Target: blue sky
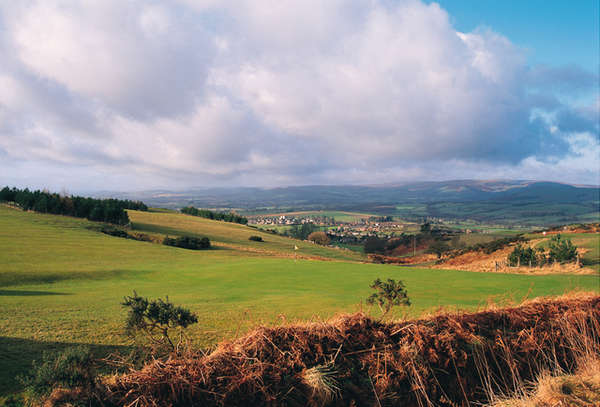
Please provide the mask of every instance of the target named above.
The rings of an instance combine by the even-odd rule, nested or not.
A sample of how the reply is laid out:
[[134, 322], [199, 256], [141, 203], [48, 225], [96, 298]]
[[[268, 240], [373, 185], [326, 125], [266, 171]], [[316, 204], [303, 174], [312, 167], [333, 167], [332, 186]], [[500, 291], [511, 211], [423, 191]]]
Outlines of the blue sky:
[[0, 2], [0, 184], [59, 190], [178, 188], [197, 186], [279, 186], [283, 185], [387, 183], [415, 180], [478, 179], [533, 179], [600, 185], [600, 125], [598, 1], [483, 0], [434, 2], [415, 0], [131, 0], [36, 0]]
[[469, 32], [480, 26], [488, 27], [508, 37], [514, 44], [526, 48], [529, 64], [544, 64], [556, 66], [569, 65], [579, 65], [589, 70], [598, 71], [600, 64], [600, 35], [599, 30], [600, 0], [525, 0], [519, 1], [497, 0], [441, 0], [436, 2], [447, 10], [455, 27], [459, 30]]

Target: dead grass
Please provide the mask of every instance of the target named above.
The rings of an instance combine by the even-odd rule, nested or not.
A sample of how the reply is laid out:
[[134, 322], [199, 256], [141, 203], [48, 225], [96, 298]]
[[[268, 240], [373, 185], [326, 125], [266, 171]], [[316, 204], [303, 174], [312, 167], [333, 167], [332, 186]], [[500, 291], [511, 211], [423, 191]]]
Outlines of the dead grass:
[[449, 313], [412, 321], [384, 322], [374, 320], [363, 314], [344, 316], [328, 322], [270, 328], [262, 327], [235, 341], [223, 343], [210, 355], [196, 354], [187, 357], [152, 361], [142, 369], [106, 380], [106, 399], [117, 405], [157, 406], [178, 405], [226, 406], [241, 405], [298, 406], [302, 405], [369, 406], [397, 405], [406, 406], [455, 406], [478, 402], [498, 401], [499, 396], [514, 395], [546, 371], [572, 374], [578, 367], [578, 360], [597, 357], [600, 347], [600, 297], [596, 295], [572, 295], [559, 298], [530, 301], [520, 306], [463, 314]]
[[594, 361], [576, 372], [576, 374], [568, 375], [553, 376], [550, 374], [545, 374], [540, 377], [532, 391], [522, 397], [511, 398], [499, 401], [489, 406], [492, 407], [595, 407], [600, 406], [600, 363]]

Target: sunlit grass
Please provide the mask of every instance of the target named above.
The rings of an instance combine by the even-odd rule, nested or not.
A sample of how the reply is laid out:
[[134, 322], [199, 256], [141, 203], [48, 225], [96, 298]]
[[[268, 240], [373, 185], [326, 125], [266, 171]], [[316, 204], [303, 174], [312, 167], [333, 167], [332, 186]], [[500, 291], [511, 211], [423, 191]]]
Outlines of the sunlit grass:
[[[325, 248], [264, 233], [265, 244], [248, 241], [247, 237], [258, 232], [247, 227], [174, 214], [132, 212], [131, 216], [136, 226], [143, 223], [142, 229], [173, 233], [191, 233], [209, 236], [213, 242], [223, 245], [214, 250], [194, 251], [107, 236], [91, 229], [93, 223], [80, 219], [24, 212], [0, 206], [0, 361], [5, 367], [0, 374], [0, 393], [15, 386], [14, 376], [25, 369], [33, 354], [43, 349], [54, 349], [65, 343], [89, 343], [99, 345], [121, 345], [129, 343], [121, 329], [126, 314], [120, 305], [122, 298], [136, 290], [140, 295], [152, 297], [169, 297], [173, 302], [190, 308], [199, 315], [199, 323], [189, 329], [197, 345], [209, 346], [224, 338], [234, 337], [261, 323], [274, 324], [283, 321], [327, 318], [339, 313], [356, 312], [369, 294], [369, 284], [376, 278], [393, 278], [405, 281], [413, 305], [408, 311], [413, 315], [441, 306], [474, 309], [492, 297], [519, 300], [526, 296], [557, 294], [576, 288], [598, 290], [598, 277], [559, 275], [534, 276], [420, 269], [342, 261], [295, 260], [291, 257], [294, 243], [300, 247], [300, 252], [311, 256], [361, 259], [360, 254]], [[245, 250], [255, 248], [269, 252], [267, 256]]]

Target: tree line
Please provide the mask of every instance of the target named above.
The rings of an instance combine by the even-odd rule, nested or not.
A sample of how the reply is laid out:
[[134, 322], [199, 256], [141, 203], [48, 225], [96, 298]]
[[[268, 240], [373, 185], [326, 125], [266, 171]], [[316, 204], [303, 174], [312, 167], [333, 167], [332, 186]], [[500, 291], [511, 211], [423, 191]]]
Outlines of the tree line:
[[247, 218], [232, 212], [226, 213], [216, 212], [206, 209], [199, 209], [191, 206], [180, 209], [180, 212], [186, 214], [205, 218], [213, 220], [219, 220], [227, 222], [242, 224], [247, 224], [248, 220]]
[[90, 220], [110, 223], [120, 225], [125, 225], [129, 223], [129, 219], [125, 209], [129, 209], [147, 211], [148, 207], [143, 202], [139, 201], [112, 199], [97, 199], [93, 198], [69, 195], [70, 196], [38, 190], [32, 191], [27, 188], [23, 189], [4, 187], [0, 192], [0, 202], [12, 202], [24, 210], [31, 210], [37, 212], [71, 216]]

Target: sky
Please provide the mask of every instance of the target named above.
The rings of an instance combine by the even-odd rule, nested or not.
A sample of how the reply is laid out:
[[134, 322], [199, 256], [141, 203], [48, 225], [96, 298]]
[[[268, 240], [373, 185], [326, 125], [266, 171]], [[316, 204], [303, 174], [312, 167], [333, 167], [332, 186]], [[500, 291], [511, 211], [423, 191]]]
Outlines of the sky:
[[0, 184], [65, 191], [172, 189], [203, 186], [273, 186], [327, 184], [375, 184], [430, 180], [469, 179], [531, 179], [600, 185], [599, 1], [595, 0], [567, 1], [529, 1], [309, 0], [40, 0], [16, 1], [0, 0]]

